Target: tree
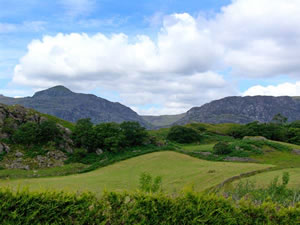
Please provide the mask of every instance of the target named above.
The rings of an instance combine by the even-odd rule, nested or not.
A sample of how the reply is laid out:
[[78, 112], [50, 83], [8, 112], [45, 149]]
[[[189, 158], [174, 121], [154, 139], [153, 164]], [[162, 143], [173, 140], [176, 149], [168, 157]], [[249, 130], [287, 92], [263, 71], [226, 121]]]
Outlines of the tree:
[[39, 143], [44, 144], [49, 143], [47, 142], [52, 141], [56, 142], [61, 138], [61, 134], [59, 129], [54, 121], [46, 120], [41, 123], [39, 127], [39, 132], [38, 139]]
[[80, 148], [82, 147], [87, 149], [89, 152], [93, 152], [95, 149], [95, 139], [93, 129], [93, 123], [92, 123], [90, 118], [85, 118], [87, 119], [82, 119], [78, 120], [75, 126], [72, 138], [76, 146]]
[[104, 123], [96, 125], [94, 128], [95, 144], [97, 148], [100, 148], [109, 151], [117, 152], [121, 147], [122, 149], [123, 142], [125, 137], [124, 136], [121, 129], [119, 124], [113, 122], [111, 123]]
[[170, 130], [167, 136], [167, 139], [173, 141], [180, 143], [189, 143], [196, 142], [201, 140], [201, 138], [200, 134], [196, 131], [194, 129], [182, 126], [176, 125], [178, 126], [173, 126]]
[[6, 118], [5, 120], [4, 118], [2, 129], [1, 131], [6, 134], [7, 134], [9, 139], [11, 140], [13, 135], [17, 128], [17, 126], [15, 122], [12, 118]]
[[33, 144], [38, 143], [39, 128], [37, 124], [38, 123], [28, 122], [26, 123], [21, 125], [15, 133], [14, 132], [13, 139], [14, 141], [19, 144], [29, 145]]
[[124, 145], [129, 147], [132, 146], [138, 146], [143, 144], [147, 138], [148, 136], [147, 132], [144, 127], [143, 127], [137, 122], [128, 121], [120, 124], [120, 127], [124, 136]]
[[271, 121], [272, 123], [281, 124], [285, 124], [287, 122], [288, 118], [284, 116], [280, 113], [277, 114], [273, 117]]

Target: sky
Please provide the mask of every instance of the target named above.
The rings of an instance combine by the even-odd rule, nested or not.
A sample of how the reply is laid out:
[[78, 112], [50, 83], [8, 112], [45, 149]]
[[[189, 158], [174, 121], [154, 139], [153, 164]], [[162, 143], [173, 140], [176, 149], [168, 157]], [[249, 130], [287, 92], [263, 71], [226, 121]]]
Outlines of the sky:
[[194, 106], [200, 106], [211, 101], [228, 96], [266, 95], [281, 96], [300, 96], [300, 0], [130, 0], [126, 1], [112, 0], [0, 0], [0, 94], [12, 97], [32, 96], [35, 92], [58, 85], [63, 85], [75, 92], [91, 93], [114, 102], [119, 102], [128, 106], [140, 114], [149, 115], [177, 114], [185, 112]]

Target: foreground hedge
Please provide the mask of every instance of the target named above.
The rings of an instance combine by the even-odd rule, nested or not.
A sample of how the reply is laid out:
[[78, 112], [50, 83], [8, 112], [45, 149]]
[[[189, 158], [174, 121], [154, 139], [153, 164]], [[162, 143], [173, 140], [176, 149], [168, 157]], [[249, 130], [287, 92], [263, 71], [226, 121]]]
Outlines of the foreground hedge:
[[26, 191], [16, 192], [12, 192], [7, 189], [0, 189], [0, 218], [1, 224], [109, 224], [186, 224], [285, 224], [300, 224], [300, 205], [290, 208], [283, 208], [270, 203], [265, 203], [259, 206], [255, 206], [247, 202], [243, 202], [236, 206], [230, 201], [213, 195], [207, 195], [187, 194], [174, 198], [161, 194], [155, 195], [139, 193], [131, 194], [106, 193], [99, 199], [90, 194], [84, 194], [77, 196], [72, 194], [48, 192], [38, 193], [30, 193]]

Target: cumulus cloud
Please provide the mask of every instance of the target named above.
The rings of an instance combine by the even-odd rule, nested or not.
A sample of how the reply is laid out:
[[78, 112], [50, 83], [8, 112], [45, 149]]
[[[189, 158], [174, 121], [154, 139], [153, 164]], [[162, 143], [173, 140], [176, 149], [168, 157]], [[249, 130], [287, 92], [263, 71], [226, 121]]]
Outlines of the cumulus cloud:
[[300, 16], [300, 0], [235, 0], [229, 5], [222, 8], [221, 13], [216, 16], [217, 17], [210, 21], [208, 25], [217, 38], [219, 42], [223, 44], [226, 48], [226, 53], [224, 57], [225, 65], [232, 67], [234, 73], [241, 76], [264, 77], [270, 77], [283, 74], [288, 75], [299, 76], [300, 72], [300, 66], [299, 62], [300, 54], [300, 30], [299, 26]]
[[243, 93], [244, 96], [266, 95], [273, 96], [300, 96], [300, 81], [299, 81], [295, 83], [290, 83], [288, 82], [276, 85], [263, 86], [259, 85], [254, 86], [250, 88]]
[[15, 84], [27, 85], [36, 88], [46, 88], [58, 84], [65, 84], [77, 90], [85, 90], [100, 87], [110, 90], [115, 90], [119, 92], [123, 103], [137, 108], [142, 105], [149, 104], [157, 104], [170, 113], [181, 112], [188, 109], [195, 104], [198, 105], [212, 99], [234, 93], [222, 76], [210, 71], [215, 65], [223, 50], [218, 44], [213, 42], [209, 32], [199, 29], [195, 19], [187, 14], [175, 14], [166, 18], [163, 26], [157, 37], [156, 43], [147, 36], [142, 35], [134, 37], [134, 41], [129, 40], [129, 37], [122, 33], [109, 36], [99, 33], [92, 36], [85, 34], [59, 34], [55, 36], [46, 36], [41, 40], [34, 40], [28, 47], [28, 51], [15, 68], [13, 80]]
[[[299, 77], [300, 71], [300, 29], [298, 25], [300, 20], [300, 0], [233, 0], [231, 4], [222, 8], [220, 12], [213, 17], [206, 18], [200, 16], [196, 18], [186, 13], [164, 16], [158, 14], [153, 17], [154, 24], [160, 24], [158, 20], [163, 17], [162, 26], [160, 30], [154, 38], [144, 35], [129, 37], [125, 34], [121, 33], [108, 36], [101, 33], [93, 35], [73, 33], [69, 34], [58, 34], [54, 36], [46, 36], [41, 40], [34, 40], [29, 44], [27, 53], [15, 68], [13, 79], [13, 83], [27, 85], [36, 88], [45, 88], [58, 84], [64, 84], [76, 90], [86, 90], [100, 87], [104, 89], [118, 92], [122, 102], [131, 106], [143, 113], [152, 112], [174, 113], [181, 112], [195, 105], [200, 105], [208, 101], [226, 96], [240, 93], [216, 71], [232, 71], [231, 75], [258, 78], [272, 77], [277, 75]], [[92, 8], [93, 0], [63, 0], [64, 4], [72, 9], [75, 16], [83, 14]], [[254, 86], [244, 93], [269, 93], [270, 87]]]

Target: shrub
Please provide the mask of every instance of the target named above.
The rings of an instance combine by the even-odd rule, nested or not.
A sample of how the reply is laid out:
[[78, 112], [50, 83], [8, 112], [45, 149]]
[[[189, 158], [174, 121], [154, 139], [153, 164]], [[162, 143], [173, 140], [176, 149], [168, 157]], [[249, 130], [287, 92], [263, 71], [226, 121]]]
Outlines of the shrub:
[[226, 142], [218, 142], [218, 143], [214, 145], [213, 150], [214, 154], [220, 155], [224, 155], [229, 154], [232, 152], [232, 149], [231, 149], [229, 144]]
[[153, 179], [151, 175], [147, 173], [142, 173], [140, 176], [140, 181], [139, 179], [140, 184], [139, 187], [141, 191], [148, 193], [155, 193], [161, 190], [162, 177], [158, 176]]
[[167, 136], [167, 139], [173, 141], [184, 144], [185, 143], [191, 143], [196, 142], [201, 140], [201, 138], [200, 134], [196, 131], [194, 129], [182, 126], [173, 126], [170, 130]]
[[31, 193], [24, 191], [13, 192], [7, 189], [0, 189], [0, 218], [1, 224], [105, 224], [116, 225], [143, 224], [147, 225], [166, 224], [221, 224], [225, 225], [250, 224], [299, 224], [300, 218], [300, 206], [290, 207], [283, 207], [271, 202], [260, 205], [251, 204], [250, 202], [240, 202], [237, 206], [231, 201], [218, 196], [212, 195], [196, 194], [191, 192], [174, 197], [168, 196], [162, 193], [157, 194], [137, 193], [105, 193], [98, 199], [90, 194], [83, 194], [79, 195], [63, 193], [47, 192], [41, 192]]
[[237, 184], [232, 191], [229, 191], [225, 194], [228, 196], [232, 196], [233, 199], [237, 201], [242, 199], [246, 197], [252, 201], [261, 204], [266, 201], [272, 200], [274, 202], [284, 206], [292, 206], [299, 202], [300, 202], [300, 190], [292, 190], [287, 188], [287, 184], [289, 183], [289, 172], [284, 172], [282, 176], [282, 183], [279, 182], [279, 177], [275, 177], [266, 188], [257, 188], [255, 182], [247, 180], [244, 182], [242, 181]]

